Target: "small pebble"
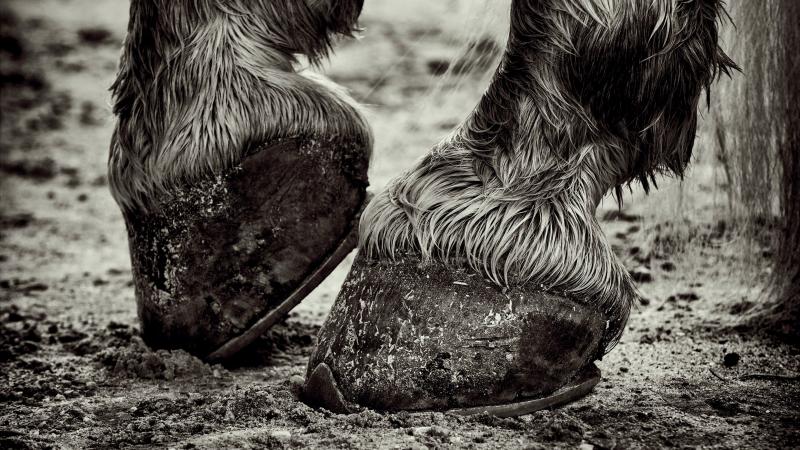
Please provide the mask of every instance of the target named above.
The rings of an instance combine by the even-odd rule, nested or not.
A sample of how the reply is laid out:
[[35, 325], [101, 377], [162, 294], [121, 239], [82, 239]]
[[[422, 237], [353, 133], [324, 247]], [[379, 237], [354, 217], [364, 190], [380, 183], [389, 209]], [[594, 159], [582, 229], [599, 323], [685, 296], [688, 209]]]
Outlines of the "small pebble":
[[418, 426], [420, 427], [415, 427], [410, 430], [412, 435], [417, 437], [427, 435], [428, 433], [431, 429], [431, 427], [425, 426]]
[[291, 433], [287, 430], [275, 430], [270, 433], [270, 436], [282, 442], [290, 441], [291, 437]]
[[739, 362], [740, 360], [740, 356], [738, 353], [732, 352], [724, 355], [723, 363], [725, 367], [732, 367], [736, 366]]
[[305, 379], [299, 375], [292, 375], [289, 380], [289, 387], [294, 396], [297, 398], [302, 394], [303, 387], [305, 383]]
[[644, 266], [640, 266], [630, 271], [631, 276], [634, 281], [643, 283], [648, 282], [653, 282], [653, 277], [650, 269]]
[[688, 292], [684, 292], [676, 294], [677, 299], [685, 301], [690, 302], [696, 301], [700, 299], [700, 296], [696, 293], [692, 291], [686, 291]]

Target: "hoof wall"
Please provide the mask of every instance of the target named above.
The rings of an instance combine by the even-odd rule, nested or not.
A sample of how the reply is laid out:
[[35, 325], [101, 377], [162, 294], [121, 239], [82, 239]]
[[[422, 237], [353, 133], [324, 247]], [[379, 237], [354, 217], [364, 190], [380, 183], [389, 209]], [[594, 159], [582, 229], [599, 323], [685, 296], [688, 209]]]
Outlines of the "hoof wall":
[[127, 209], [124, 214], [128, 232], [137, 303], [143, 338], [150, 347], [171, 349], [180, 348], [209, 361], [220, 361], [238, 352], [254, 340], [304, 298], [356, 245], [355, 229], [366, 194], [366, 181], [369, 150], [357, 144], [293, 139], [260, 146], [241, 160], [238, 165], [222, 173], [175, 187], [151, 200], [159, 207]]
[[589, 382], [592, 364], [602, 354], [604, 337], [607, 333], [608, 317], [593, 304], [523, 286], [502, 291], [467, 269], [454, 268], [409, 257], [394, 261], [374, 261], [358, 255], [339, 296], [319, 334], [317, 346], [311, 358], [308, 376], [322, 364], [326, 364], [346, 400], [360, 406], [382, 411], [460, 410], [482, 412], [495, 405], [507, 405], [526, 400], [509, 411], [497, 409], [496, 414], [516, 415], [556, 405], [589, 393], [595, 382]]

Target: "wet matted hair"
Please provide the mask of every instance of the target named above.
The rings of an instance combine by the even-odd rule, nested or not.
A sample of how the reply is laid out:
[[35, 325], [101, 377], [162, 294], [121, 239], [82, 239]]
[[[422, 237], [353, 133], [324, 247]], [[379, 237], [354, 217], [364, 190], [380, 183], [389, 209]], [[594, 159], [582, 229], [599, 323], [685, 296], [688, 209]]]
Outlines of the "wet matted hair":
[[593, 215], [601, 198], [611, 190], [621, 199], [621, 186], [638, 179], [646, 190], [659, 172], [682, 175], [692, 153], [700, 95], [720, 73], [734, 66], [718, 45], [718, 22], [725, 12], [720, 0], [514, 0], [511, 9], [511, 28], [506, 51], [490, 87], [467, 119], [448, 137], [374, 199], [363, 215], [360, 232], [362, 248], [370, 257], [395, 258], [407, 253], [422, 255], [423, 259], [468, 265], [501, 286], [526, 284], [600, 305], [612, 320], [608, 345], [619, 338], [631, 305], [638, 295], [629, 274], [615, 256]]
[[294, 66], [296, 55], [304, 55], [313, 63], [327, 56], [337, 35], [350, 36], [357, 28], [357, 20], [364, 0], [131, 0], [128, 32], [117, 78], [112, 87], [114, 111], [119, 120], [110, 146], [109, 177], [114, 197], [123, 209], [150, 208], [170, 189], [229, 169], [256, 146], [284, 138], [312, 138], [321, 140], [346, 137], [371, 148], [370, 130], [354, 102], [342, 90], [314, 75], [295, 73]]

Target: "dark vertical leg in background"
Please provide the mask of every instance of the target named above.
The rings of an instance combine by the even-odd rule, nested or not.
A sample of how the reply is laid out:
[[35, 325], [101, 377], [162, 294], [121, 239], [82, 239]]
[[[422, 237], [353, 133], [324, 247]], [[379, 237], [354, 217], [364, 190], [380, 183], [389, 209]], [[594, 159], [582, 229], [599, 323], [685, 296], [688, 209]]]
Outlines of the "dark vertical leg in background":
[[800, 84], [800, 54], [798, 50], [800, 42], [800, 3], [796, 0], [783, 0], [781, 6], [783, 49], [783, 70], [780, 89], [783, 96], [785, 139], [779, 150], [782, 168], [781, 202], [782, 214], [782, 233], [777, 262], [776, 281], [782, 284], [784, 306], [786, 311], [788, 330], [795, 342], [800, 341]]

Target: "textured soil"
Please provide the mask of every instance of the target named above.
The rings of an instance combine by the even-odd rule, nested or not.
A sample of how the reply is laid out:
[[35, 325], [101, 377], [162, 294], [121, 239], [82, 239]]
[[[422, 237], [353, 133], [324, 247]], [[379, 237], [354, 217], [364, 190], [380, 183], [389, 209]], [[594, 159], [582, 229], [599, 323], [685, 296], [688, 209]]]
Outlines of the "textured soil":
[[[603, 226], [639, 283], [644, 299], [633, 312], [622, 342], [599, 364], [604, 378], [591, 396], [565, 407], [511, 419], [477, 416], [464, 418], [440, 413], [386, 414], [370, 411], [348, 416], [312, 409], [297, 400], [297, 391], [320, 326], [353, 259], [349, 259], [284, 322], [228, 366], [210, 366], [182, 351], [151, 351], [139, 337], [126, 237], [122, 218], [108, 191], [105, 169], [112, 120], [106, 89], [112, 82], [127, 20], [127, 1], [13, 0], [4, 2], [0, 16], [0, 282], [0, 448], [59, 448], [160, 447], [183, 448], [376, 448], [516, 448], [789, 447], [800, 442], [800, 349], [742, 324], [764, 302], [761, 281], [768, 273], [769, 227], [764, 227], [764, 242], [749, 243], [744, 253], [734, 230], [714, 215], [716, 177], [700, 160], [685, 184], [669, 183], [661, 193], [646, 199], [636, 191], [621, 211], [608, 201], [601, 212]], [[467, 112], [485, 84], [485, 72], [498, 50], [493, 32], [465, 47], [450, 31], [464, 26], [447, 22], [433, 5], [422, 18], [405, 10], [429, 3], [411, 0], [403, 2], [368, 2], [364, 14], [365, 38], [343, 45], [325, 71], [370, 106], [368, 116], [375, 129], [377, 142], [371, 174], [373, 189], [380, 189], [402, 167], [408, 166]], [[664, 213], [679, 190], [692, 213]]]

